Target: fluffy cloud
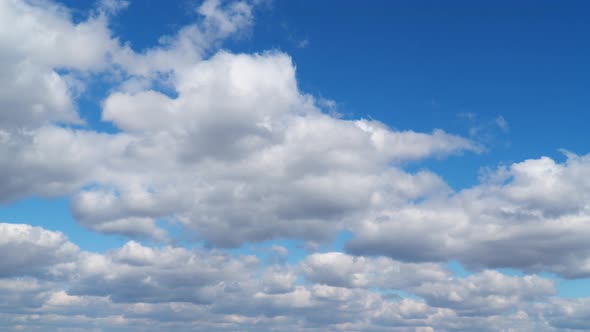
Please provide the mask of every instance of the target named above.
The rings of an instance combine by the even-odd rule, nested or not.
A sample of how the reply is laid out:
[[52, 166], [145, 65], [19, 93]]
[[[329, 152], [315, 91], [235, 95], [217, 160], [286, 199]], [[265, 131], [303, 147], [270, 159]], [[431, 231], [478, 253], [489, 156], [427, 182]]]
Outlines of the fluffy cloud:
[[70, 289], [70, 293], [97, 296], [110, 296], [114, 302], [186, 302], [211, 305], [221, 292], [237, 291], [242, 287], [240, 283], [247, 283], [254, 278], [252, 272], [256, 270], [258, 260], [254, 257], [240, 257], [234, 258], [223, 254], [192, 252], [182, 248], [167, 247], [157, 250], [143, 246], [135, 242], [129, 242], [123, 247], [106, 255], [84, 253], [80, 258], [76, 283]]
[[0, 83], [3, 88], [0, 94], [0, 131], [24, 127], [29, 129], [51, 122], [78, 124], [84, 123], [76, 111], [75, 97], [84, 87], [83, 79], [94, 73], [117, 70], [123, 77], [127, 73], [150, 77], [177, 68], [181, 65], [200, 61], [205, 52], [220, 40], [238, 32], [250, 25], [252, 18], [252, 7], [246, 2], [239, 2], [223, 5], [217, 0], [206, 1], [197, 10], [204, 18], [199, 22], [184, 28], [175, 36], [163, 39], [163, 44], [144, 53], [136, 53], [128, 45], [121, 45], [117, 38], [113, 38], [108, 27], [110, 16], [126, 6], [125, 1], [102, 1], [86, 20], [76, 23], [72, 22], [71, 14], [67, 8], [49, 1], [30, 2], [13, 0], [2, 0], [0, 4]]
[[542, 313], [544, 318], [553, 326], [560, 330], [571, 331], [582, 331], [590, 329], [590, 302], [588, 298], [579, 298], [577, 299], [553, 299], [546, 303], [541, 303], [536, 306], [536, 310]]
[[[57, 53], [46, 60], [30, 59], [63, 80], [55, 71], [62, 67], [80, 71], [121, 71], [126, 83], [108, 95], [103, 104], [103, 120], [111, 122], [121, 130], [113, 134], [96, 133], [87, 129], [72, 130], [49, 125], [62, 118], [44, 117], [38, 121], [26, 119], [27, 130], [6, 130], [2, 132], [2, 149], [16, 158], [0, 161], [0, 168], [6, 172], [1, 199], [8, 200], [33, 194], [62, 195], [85, 189], [74, 196], [72, 212], [80, 223], [95, 231], [164, 240], [168, 237], [157, 225], [158, 221], [178, 222], [212, 244], [219, 246], [236, 246], [248, 241], [260, 241], [280, 237], [294, 237], [317, 241], [326, 240], [371, 206], [420, 198], [430, 192], [447, 190], [443, 180], [426, 171], [409, 174], [390, 164], [467, 150], [479, 150], [477, 144], [437, 129], [431, 134], [392, 130], [377, 121], [337, 119], [323, 113], [313, 98], [298, 91], [293, 62], [285, 53], [273, 52], [255, 55], [235, 54], [221, 51], [205, 59], [205, 52], [222, 39], [243, 31], [252, 22], [252, 4], [241, 2], [223, 4], [217, 1], [206, 1], [198, 9], [202, 20], [184, 28], [157, 47], [138, 54], [114, 39], [106, 27], [109, 17], [104, 9], [78, 25], [71, 23], [66, 9], [48, 3], [38, 6], [17, 2], [10, 2], [11, 18], [34, 16], [22, 33], [30, 37], [31, 29], [43, 29], [55, 35], [55, 43], [45, 46], [55, 52], [75, 47], [58, 44], [62, 39], [74, 43], [79, 39], [101, 45], [100, 49], [89, 48], [72, 60]], [[175, 97], [150, 88], [153, 82], [173, 88]], [[22, 48], [22, 56], [43, 54], [40, 49]], [[64, 100], [72, 104], [71, 88], [64, 85]], [[26, 107], [20, 106], [14, 109], [25, 115]], [[67, 38], [80, 32], [81, 38]]]
[[159, 46], [139, 54], [126, 45], [122, 45], [108, 27], [111, 16], [127, 6], [127, 1], [101, 1], [85, 20], [74, 23], [68, 8], [50, 1], [38, 1], [2, 0], [0, 4], [0, 64], [0, 81], [3, 87], [0, 97], [0, 131], [24, 127], [29, 129], [52, 122], [79, 124], [83, 123], [76, 111], [75, 98], [84, 87], [83, 79], [95, 73], [106, 72], [119, 76], [136, 75], [140, 77], [151, 77], [182, 68], [181, 64], [192, 64], [201, 60], [205, 53], [223, 39], [238, 33], [249, 26], [252, 20], [252, 5], [245, 1], [223, 4], [216, 0], [205, 1], [197, 10], [203, 19], [180, 30], [177, 35], [164, 38]]
[[[115, 92], [105, 100], [103, 116], [135, 139], [126, 147], [126, 154], [111, 174], [100, 181], [104, 187], [80, 193], [73, 202], [73, 210], [78, 219], [98, 230], [105, 224], [128, 218], [174, 219], [215, 245], [234, 246], [247, 241], [259, 241], [277, 237], [296, 237], [318, 240], [329, 238], [344, 223], [374, 204], [418, 198], [429, 192], [446, 189], [446, 184], [435, 175], [426, 171], [411, 175], [389, 165], [393, 163], [477, 148], [471, 141], [439, 131], [430, 134], [394, 131], [375, 121], [360, 120], [354, 121], [336, 119], [321, 112], [311, 96], [301, 94], [297, 88], [294, 67], [289, 57], [281, 53], [268, 53], [259, 55], [231, 54], [222, 52], [176, 74], [173, 80], [178, 96], [174, 98], [153, 90], [132, 93]], [[116, 215], [100, 217], [101, 211], [110, 211]]]
[[85, 184], [91, 183], [95, 177], [104, 171], [105, 164], [100, 164], [108, 161], [104, 156], [111, 155], [115, 156], [124, 153], [125, 146], [131, 139], [125, 135], [119, 135], [113, 136], [94, 132], [75, 130], [47, 125], [33, 130], [0, 132], [0, 154], [7, 158], [0, 158], [0, 170], [5, 176], [0, 179], [0, 201], [8, 201], [30, 195], [58, 196], [70, 193], [77, 190]]
[[572, 278], [590, 276], [589, 262], [590, 248], [585, 240], [588, 236], [587, 221], [590, 217], [587, 200], [589, 194], [587, 176], [590, 171], [590, 156], [579, 156], [568, 154], [567, 160], [560, 164], [547, 157], [516, 163], [489, 173], [480, 185], [456, 193], [447, 198], [438, 198], [406, 206], [400, 209], [375, 211], [374, 215], [357, 224], [355, 231], [356, 236], [347, 246], [350, 252], [360, 254], [383, 254], [406, 261], [444, 261], [450, 259], [457, 259], [474, 268], [487, 267], [509, 267], [531, 272], [550, 271]]
[[68, 268], [68, 264], [73, 262], [78, 253], [78, 247], [69, 242], [65, 236], [61, 233], [48, 231], [39, 227], [33, 227], [29, 225], [0, 223], [0, 277], [15, 277], [44, 275], [54, 277], [58, 277], [65, 272], [60, 270]]
[[318, 253], [307, 256], [303, 262], [302, 267], [307, 279], [317, 283], [349, 288], [365, 288], [404, 289], [421, 284], [426, 281], [446, 280], [449, 276], [448, 272], [442, 267], [436, 264], [417, 264], [397, 262], [385, 257], [378, 257], [372, 258], [351, 256], [338, 252], [329, 252], [325, 253]]
[[[181, 331], [268, 330], [340, 331], [345, 330], [382, 331], [458, 331], [473, 330], [492, 331], [501, 328], [516, 328], [523, 331], [552, 331], [568, 328], [584, 328], [583, 319], [587, 313], [585, 301], [559, 299], [554, 297], [555, 290], [552, 281], [536, 276], [509, 276], [493, 271], [486, 271], [463, 278], [451, 277], [450, 272], [435, 264], [408, 264], [385, 258], [353, 257], [333, 252], [313, 254], [297, 264], [264, 266], [253, 256], [232, 256], [216, 250], [189, 249], [168, 246], [150, 247], [133, 241], [103, 254], [81, 251], [60, 233], [26, 225], [0, 224], [4, 232], [2, 238], [12, 245], [0, 247], [3, 257], [11, 257], [22, 251], [22, 244], [27, 244], [26, 262], [39, 262], [29, 267], [4, 260], [2, 271], [13, 271], [0, 277], [0, 305], [5, 329], [50, 330], [85, 328], [120, 331], [176, 329]], [[414, 298], [400, 298], [399, 291]], [[56, 279], [54, 271], [61, 271], [60, 277]]]
[[160, 38], [160, 45], [137, 53], [128, 46], [121, 47], [112, 54], [113, 63], [124, 72], [131, 75], [131, 79], [138, 78], [145, 78], [149, 79], [165, 77], [169, 73], [177, 73], [189, 68], [204, 58], [220, 45], [221, 41], [229, 37], [243, 34], [252, 25], [254, 7], [260, 1], [233, 1], [205, 0], [196, 10], [201, 17], [199, 21], [183, 27], [173, 36], [164, 36]]
[[432, 282], [427, 282], [413, 289], [416, 294], [424, 298], [428, 304], [436, 307], [451, 308], [466, 316], [479, 316], [498, 315], [517, 310], [521, 306], [528, 302], [540, 300], [556, 293], [555, 289], [552, 281], [536, 276], [529, 276], [519, 277], [507, 276], [492, 270], [488, 270], [462, 279], [456, 278]]
[[66, 8], [49, 2], [37, 2], [35, 6], [23, 1], [4, 0], [0, 2], [0, 83], [3, 88], [0, 94], [0, 130], [18, 127], [33, 127], [52, 121], [81, 124], [81, 120], [77, 113], [73, 98], [77, 81], [70, 76], [59, 72], [67, 69], [78, 71], [97, 70], [106, 66], [107, 53], [116, 46], [115, 42], [111, 39], [105, 16], [101, 15], [92, 16], [87, 20], [76, 24], [72, 23], [70, 14]]
[[[245, 34], [252, 23], [256, 2], [207, 0], [197, 8], [199, 19], [160, 41], [158, 46], [139, 51], [120, 43], [108, 28], [111, 17], [126, 6], [126, 1], [100, 1], [85, 20], [74, 24], [68, 9], [48, 1], [0, 0], [0, 145], [0, 202], [36, 195], [71, 197], [71, 211], [77, 222], [93, 231], [135, 238], [123, 246], [103, 253], [82, 251], [61, 233], [27, 225], [0, 224], [0, 330], [140, 331], [436, 331], [547, 331], [587, 329], [588, 304], [585, 299], [559, 299], [552, 281], [536, 275], [508, 276], [489, 268], [512, 267], [528, 273], [553, 272], [571, 278], [590, 276], [588, 236], [590, 156], [569, 155], [562, 164], [544, 156], [487, 172], [479, 185], [455, 193], [439, 176], [427, 170], [408, 172], [403, 168], [410, 162], [483, 149], [477, 143], [437, 129], [429, 133], [395, 130], [375, 120], [337, 118], [321, 107], [325, 103], [299, 90], [293, 60], [285, 53], [236, 54], [218, 49], [224, 39]], [[288, 249], [274, 245], [276, 253], [265, 265], [254, 256], [232, 254], [211, 247], [238, 247], [247, 243], [279, 239], [298, 239], [317, 243], [333, 239], [340, 230], [352, 231], [354, 237], [345, 245], [349, 253], [319, 251], [288, 265]], [[102, 119], [117, 127], [113, 133], [98, 132], [84, 124], [77, 111], [76, 96], [97, 73], [116, 80], [102, 100]], [[179, 226], [198, 248], [175, 247], [175, 239], [161, 225], [167, 223]], [[444, 265], [450, 258], [461, 262], [476, 272], [465, 278], [455, 277]], [[136, 241], [147, 238], [154, 241], [152, 247]]]

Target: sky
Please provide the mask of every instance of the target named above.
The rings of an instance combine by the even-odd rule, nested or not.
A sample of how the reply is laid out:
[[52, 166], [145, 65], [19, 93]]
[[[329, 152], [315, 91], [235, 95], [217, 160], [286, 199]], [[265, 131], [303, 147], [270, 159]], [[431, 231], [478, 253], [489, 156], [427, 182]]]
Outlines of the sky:
[[425, 1], [357, 1], [215, 0], [144, 1], [0, 0], [0, 251], [0, 331], [518, 331], [590, 331], [590, 152], [587, 147], [590, 100], [588, 96], [590, 5], [583, 1]]

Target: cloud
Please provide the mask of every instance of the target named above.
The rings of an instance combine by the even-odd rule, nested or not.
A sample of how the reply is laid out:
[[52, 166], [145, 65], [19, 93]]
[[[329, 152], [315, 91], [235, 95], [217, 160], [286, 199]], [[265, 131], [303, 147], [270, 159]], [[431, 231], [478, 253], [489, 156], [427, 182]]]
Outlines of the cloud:
[[588, 234], [584, 225], [589, 213], [587, 204], [588, 188], [586, 179], [590, 168], [590, 157], [569, 154], [566, 162], [560, 164], [547, 157], [528, 160], [499, 169], [477, 186], [463, 190], [447, 198], [437, 198], [394, 210], [376, 210], [374, 215], [358, 223], [355, 229], [355, 238], [346, 245], [349, 251], [356, 254], [383, 254], [406, 261], [445, 261], [449, 259], [456, 259], [474, 268], [486, 267], [490, 268], [509, 267], [531, 272], [550, 271], [569, 278], [589, 276], [588, 257], [590, 248], [584, 239]]
[[46, 278], [60, 277], [67, 271], [61, 271], [69, 268], [68, 264], [73, 262], [79, 251], [78, 247], [68, 241], [62, 233], [49, 231], [43, 229], [39, 227], [33, 227], [29, 225], [19, 224], [0, 223], [0, 268], [0, 278], [10, 277], [33, 276], [38, 276], [42, 275]]
[[[157, 225], [159, 221], [179, 223], [212, 245], [225, 247], [283, 237], [292, 237], [325, 242], [374, 204], [418, 198], [426, 193], [447, 188], [442, 180], [427, 171], [409, 175], [398, 166], [407, 161], [477, 150], [478, 146], [469, 140], [437, 130], [429, 134], [410, 131], [394, 131], [378, 121], [337, 119], [322, 112], [315, 98], [298, 90], [294, 64], [288, 55], [278, 52], [249, 55], [219, 51], [208, 57], [204, 57], [217, 41], [238, 34], [251, 24], [252, 5], [246, 2], [224, 3], [206, 0], [198, 9], [202, 18], [162, 41], [162, 45], [137, 53], [110, 36], [107, 15], [91, 16], [88, 22], [74, 25], [62, 6], [37, 7], [19, 2], [14, 17], [23, 17], [36, 13], [28, 29], [43, 28], [69, 42], [77, 39], [69, 35], [82, 33], [81, 41], [94, 41], [104, 47], [88, 49], [75, 60], [56, 52], [53, 61], [30, 58], [51, 72], [62, 66], [89, 73], [101, 71], [122, 75], [122, 89], [114, 87], [102, 103], [102, 119], [114, 124], [120, 131], [112, 134], [98, 133], [88, 128], [70, 129], [52, 125], [58, 119], [51, 116], [23, 121], [28, 130], [12, 127], [4, 131], [2, 149], [16, 158], [0, 161], [0, 168], [6, 173], [1, 199], [6, 201], [37, 194], [51, 196], [74, 194], [71, 211], [79, 223], [98, 232], [164, 240], [168, 237]], [[171, 95], [155, 89], [152, 85], [166, 85], [175, 92]], [[23, 55], [37, 55], [42, 49], [24, 49]], [[50, 44], [47, 48], [67, 50], [69, 46]], [[74, 103], [69, 90], [65, 87], [67, 103]], [[34, 22], [51, 22], [38, 28]]]
[[0, 129], [26, 128], [31, 129], [44, 124], [58, 122], [72, 124], [83, 124], [76, 110], [75, 91], [83, 81], [88, 75], [107, 72], [119, 77], [128, 75], [153, 76], [200, 60], [208, 50], [221, 40], [246, 29], [252, 23], [252, 4], [244, 1], [224, 4], [216, 0], [205, 1], [197, 10], [201, 17], [197, 22], [181, 29], [175, 36], [163, 38], [161, 45], [138, 54], [127, 45], [122, 45], [108, 28], [110, 16], [128, 6], [128, 1], [108, 0], [97, 3], [97, 12], [91, 12], [86, 20], [74, 23], [68, 8], [50, 1], [0, 1], [0, 49], [0, 79], [3, 89], [0, 99]]
[[426, 281], [444, 280], [450, 277], [448, 273], [443, 267], [436, 264], [417, 264], [397, 262], [385, 257], [378, 257], [372, 258], [351, 256], [338, 252], [330, 252], [326, 253], [318, 253], [307, 256], [302, 263], [303, 271], [307, 279], [316, 283], [325, 284], [332, 286], [351, 288], [407, 289], [413, 285], [418, 285]]
[[12, 130], [16, 128], [24, 128], [31, 129], [50, 122], [77, 124], [83, 123], [77, 112], [74, 98], [81, 81], [76, 79], [77, 73], [104, 71], [109, 65], [109, 55], [118, 52], [119, 44], [111, 36], [106, 16], [99, 14], [91, 15], [84, 21], [73, 23], [68, 9], [48, 1], [27, 2], [23, 1], [1, 1], [0, 6], [0, 64], [0, 83], [3, 87], [0, 97], [0, 130]]
[[98, 8], [101, 12], [105, 14], [110, 15], [116, 14], [122, 10], [126, 9], [129, 5], [129, 1], [123, 0], [100, 0], [98, 3]]
[[[347, 215], [351, 217], [369, 206], [373, 195], [376, 200], [381, 190], [396, 193], [403, 198], [420, 196], [422, 192], [444, 185], [437, 177], [426, 172], [410, 175], [390, 166], [390, 162], [398, 162], [477, 148], [470, 141], [437, 130], [432, 135], [408, 131], [396, 132], [375, 121], [360, 120], [354, 121], [336, 119], [321, 112], [312, 97], [300, 93], [296, 87], [295, 70], [289, 57], [281, 53], [269, 53], [258, 55], [220, 53], [177, 74], [174, 80], [178, 96], [173, 98], [152, 90], [135, 93], [114, 92], [105, 100], [103, 118], [112, 122], [135, 140], [125, 148], [126, 156], [120, 156], [122, 163], [101, 181], [109, 191], [104, 192], [97, 187], [79, 194], [72, 205], [78, 220], [109, 223], [120, 218], [173, 218], [217, 246], [235, 246], [247, 241], [260, 241], [277, 237], [300, 237], [319, 240], [329, 237]], [[86, 203], [99, 201], [90, 197], [106, 197], [97, 205]], [[116, 216], [106, 216], [104, 210]]]
[[[26, 262], [39, 262], [29, 265], [3, 260], [2, 271], [11, 271], [0, 276], [0, 326], [9, 329], [21, 327], [26, 330], [57, 330], [95, 327], [100, 330], [129, 331], [158, 331], [172, 328], [179, 331], [274, 330], [330, 331], [347, 330], [379, 331], [480, 330], [485, 331], [517, 327], [521, 330], [554, 331], [564, 328], [584, 328], [585, 301], [554, 298], [555, 290], [552, 281], [535, 275], [508, 276], [495, 271], [485, 271], [463, 278], [452, 277], [442, 266], [434, 264], [408, 264], [382, 257], [354, 257], [334, 252], [313, 254], [297, 264], [263, 265], [253, 256], [231, 255], [215, 250], [147, 246], [133, 241], [105, 253], [81, 251], [60, 233], [26, 225], [3, 223], [1, 227], [6, 245], [0, 246], [0, 252], [5, 258], [27, 249]], [[409, 294], [414, 298], [400, 298], [399, 292]], [[58, 279], [52, 271], [62, 271]]]
[[223, 40], [235, 36], [243, 35], [249, 29], [253, 22], [253, 11], [258, 1], [233, 1], [205, 0], [195, 9], [200, 16], [196, 22], [182, 27], [175, 35], [161, 37], [159, 45], [137, 53], [128, 46], [122, 46], [112, 53], [112, 62], [132, 79], [136, 76], [152, 79], [157, 78], [162, 78], [162, 74], [180, 72], [194, 65], [218, 48]]
[[590, 302], [588, 298], [580, 298], [576, 299], [554, 299], [546, 303], [538, 304], [536, 308], [539, 310], [551, 325], [560, 330], [570, 331], [579, 331], [588, 330], [590, 327], [589, 321], [590, 315]]
[[92, 182], [92, 178], [102, 171], [105, 166], [104, 162], [108, 162], [104, 156], [121, 154], [130, 137], [123, 135], [114, 136], [90, 131], [75, 130], [54, 126], [47, 125], [32, 130], [0, 131], [0, 153], [11, 158], [0, 158], [0, 170], [4, 175], [0, 180], [0, 201], [8, 201], [32, 195], [55, 196], [64, 195], [75, 191], [84, 185]]
[[[587, 243], [590, 156], [569, 154], [562, 164], [547, 157], [522, 161], [487, 172], [477, 186], [454, 192], [440, 176], [426, 169], [409, 173], [406, 166], [424, 159], [484, 150], [471, 140], [436, 129], [430, 132], [400, 131], [372, 119], [343, 119], [331, 112], [336, 103], [301, 92], [293, 59], [282, 51], [242, 54], [219, 49], [225, 39], [246, 35], [254, 21], [253, 13], [257, 2], [207, 0], [195, 9], [200, 17], [152, 47], [137, 51], [119, 41], [108, 28], [113, 15], [126, 6], [126, 1], [100, 1], [86, 19], [74, 24], [69, 9], [48, 1], [0, 1], [0, 139], [0, 166], [0, 201], [5, 202], [35, 195], [71, 197], [71, 211], [77, 222], [90, 230], [132, 238], [123, 246], [102, 253], [83, 251], [59, 232], [22, 224], [0, 223], [0, 329], [37, 331], [294, 331], [548, 331], [588, 329], [588, 301], [557, 298], [553, 280], [532, 273], [552, 272], [571, 279], [590, 276], [590, 248]], [[101, 102], [101, 118], [117, 129], [110, 133], [96, 131], [79, 116], [77, 98], [87, 83], [103, 75], [114, 81]], [[291, 264], [289, 249], [274, 243], [266, 260], [219, 249], [279, 239], [295, 239], [315, 244], [315, 252]], [[354, 234], [346, 244], [347, 253], [323, 251], [321, 244], [334, 239], [342, 229]], [[474, 273], [461, 279], [444, 267], [451, 258], [462, 263]], [[165, 224], [179, 226], [193, 249], [176, 246], [174, 234], [167, 234]], [[524, 276], [510, 276], [490, 269], [510, 267], [526, 272]], [[492, 125], [507, 132], [506, 120], [498, 116]]]
[[502, 131], [507, 132], [509, 129], [508, 123], [503, 116], [499, 116], [495, 118], [495, 121], [497, 125]]
[[104, 255], [84, 253], [80, 258], [77, 282], [70, 287], [70, 293], [74, 295], [108, 296], [115, 302], [145, 302], [149, 303], [166, 302], [187, 302], [201, 304], [212, 304], [219, 294], [233, 287], [236, 292], [253, 278], [252, 272], [257, 268], [258, 260], [254, 257], [245, 256], [235, 258], [219, 253], [192, 252], [182, 248], [167, 247], [160, 249], [145, 247], [135, 242], [128, 242], [124, 247]]
[[458, 278], [452, 278], [431, 282], [427, 282], [413, 289], [416, 294], [424, 298], [428, 304], [436, 307], [451, 308], [466, 316], [484, 316], [505, 314], [523, 308], [522, 306], [528, 302], [542, 300], [555, 294], [556, 290], [552, 281], [536, 276], [529, 276], [519, 277], [507, 276], [492, 270], [487, 270], [462, 279]]

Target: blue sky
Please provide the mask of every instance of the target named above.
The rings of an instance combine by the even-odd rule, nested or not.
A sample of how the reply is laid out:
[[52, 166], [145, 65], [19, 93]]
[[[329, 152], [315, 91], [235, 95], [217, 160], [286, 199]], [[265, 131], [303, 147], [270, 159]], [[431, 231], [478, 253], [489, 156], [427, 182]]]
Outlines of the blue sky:
[[0, 95], [0, 168], [5, 177], [0, 183], [0, 297], [0, 329], [58, 331], [63, 329], [109, 331], [161, 330], [214, 331], [304, 330], [309, 331], [572, 331], [589, 329], [590, 226], [590, 157], [587, 145], [590, 100], [588, 96], [590, 5], [582, 1], [498, 1], [490, 3], [467, 1], [322, 1], [317, 3], [279, 0], [208, 1], [0, 1], [0, 82], [7, 92]]

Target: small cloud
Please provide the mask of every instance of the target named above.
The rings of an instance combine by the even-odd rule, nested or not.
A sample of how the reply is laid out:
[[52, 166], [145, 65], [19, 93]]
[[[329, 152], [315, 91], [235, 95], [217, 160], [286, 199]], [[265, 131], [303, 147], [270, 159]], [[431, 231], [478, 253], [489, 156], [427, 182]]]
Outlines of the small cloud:
[[309, 41], [306, 37], [305, 39], [298, 41], [296, 46], [299, 48], [307, 48], [309, 45]]
[[101, 0], [98, 4], [99, 11], [109, 15], [115, 15], [129, 6], [129, 1], [123, 0]]
[[282, 22], [280, 26], [285, 31], [286, 35], [286, 40], [292, 45], [297, 48], [302, 49], [309, 47], [310, 43], [309, 38], [301, 36], [304, 35], [300, 33], [295, 31], [288, 23], [284, 22]]
[[504, 117], [503, 116], [499, 116], [495, 118], [495, 122], [496, 124], [503, 132], [507, 132], [509, 128], [508, 129], [508, 124]]
[[500, 115], [493, 118], [486, 118], [479, 114], [468, 112], [457, 113], [457, 117], [461, 119], [467, 123], [468, 129], [467, 127], [468, 136], [472, 139], [485, 145], [495, 145], [500, 144], [508, 146], [509, 142], [505, 141], [506, 137], [505, 135], [509, 133], [509, 127], [508, 123], [504, 117]]
[[277, 245], [272, 245], [272, 246], [269, 250], [267, 257], [267, 262], [270, 264], [281, 265], [286, 263], [289, 255], [289, 250], [283, 246]]
[[281, 256], [287, 256], [289, 252], [288, 249], [283, 246], [277, 245], [272, 245], [271, 250], [273, 252]]
[[305, 250], [309, 253], [314, 253], [319, 251], [321, 246], [320, 243], [319, 243], [315, 241], [306, 241], [305, 244]]
[[469, 136], [476, 136], [483, 133], [493, 131], [494, 127], [498, 128], [505, 133], [509, 131], [509, 127], [508, 123], [504, 117], [500, 115], [491, 120], [486, 121], [482, 119], [478, 119], [477, 114], [470, 112], [462, 112], [457, 114], [458, 118], [464, 119], [471, 123], [471, 127], [469, 129]]
[[476, 118], [476, 114], [475, 114], [471, 112], [462, 112], [457, 114], [457, 116], [460, 118], [466, 119], [470, 121], [474, 121]]

